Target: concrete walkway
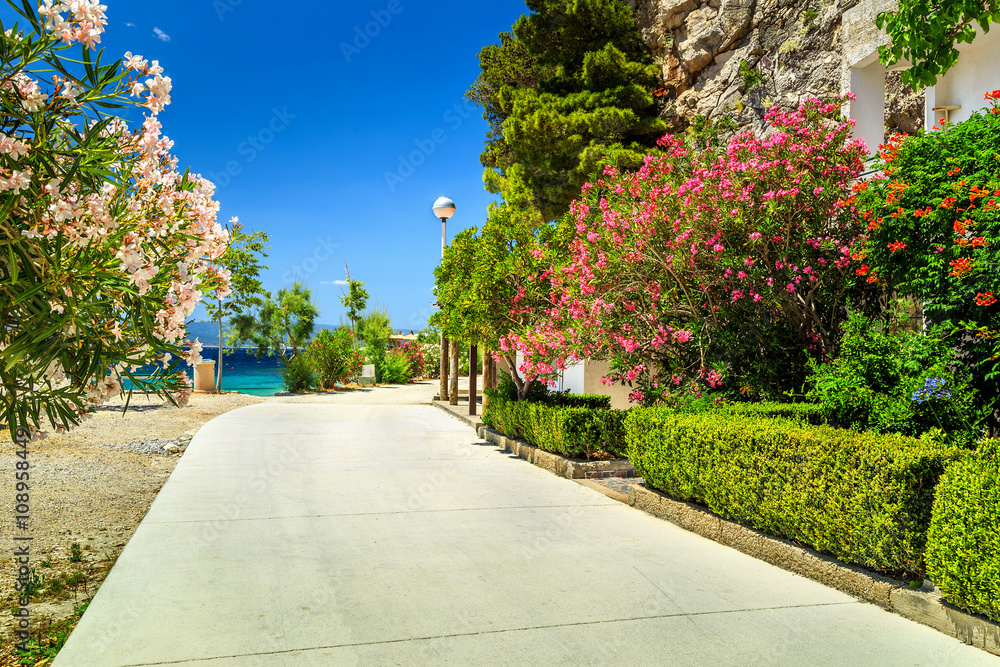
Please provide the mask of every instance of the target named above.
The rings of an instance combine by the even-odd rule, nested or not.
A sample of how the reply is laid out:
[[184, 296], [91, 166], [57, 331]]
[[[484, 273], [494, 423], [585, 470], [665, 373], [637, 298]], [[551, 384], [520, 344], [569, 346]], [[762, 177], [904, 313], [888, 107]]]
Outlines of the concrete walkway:
[[215, 666], [338, 665], [1000, 665], [998, 659], [941, 634], [697, 536], [511, 457], [476, 439], [469, 427], [429, 405], [433, 384], [323, 397], [278, 399], [220, 416], [199, 432], [59, 656], [55, 666], [184, 665]]

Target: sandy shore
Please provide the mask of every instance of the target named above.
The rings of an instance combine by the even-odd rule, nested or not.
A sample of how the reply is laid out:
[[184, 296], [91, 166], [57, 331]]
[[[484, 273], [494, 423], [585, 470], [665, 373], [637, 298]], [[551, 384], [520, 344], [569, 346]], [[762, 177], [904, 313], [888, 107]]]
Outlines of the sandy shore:
[[[267, 399], [240, 394], [207, 395], [195, 394], [186, 407], [177, 409], [161, 399], [136, 396], [123, 414], [124, 401], [111, 402], [100, 409], [96, 415], [74, 430], [32, 445], [30, 450], [31, 478], [30, 500], [33, 567], [41, 582], [63, 581], [65, 585], [45, 586], [32, 612], [58, 619], [71, 615], [74, 607], [90, 599], [107, 571], [131, 536], [181, 456], [162, 452], [151, 454], [111, 448], [154, 439], [188, 438], [214, 417], [237, 408], [262, 402]], [[15, 504], [14, 472], [15, 458], [8, 433], [0, 434], [0, 471], [0, 533], [4, 542], [0, 573], [0, 603], [4, 612], [1, 624], [5, 629], [11, 626], [10, 608], [14, 597], [13, 535], [15, 531], [12, 509]], [[3, 631], [0, 665], [9, 661], [9, 629]], [[73, 543], [79, 544], [79, 558], [71, 563]]]

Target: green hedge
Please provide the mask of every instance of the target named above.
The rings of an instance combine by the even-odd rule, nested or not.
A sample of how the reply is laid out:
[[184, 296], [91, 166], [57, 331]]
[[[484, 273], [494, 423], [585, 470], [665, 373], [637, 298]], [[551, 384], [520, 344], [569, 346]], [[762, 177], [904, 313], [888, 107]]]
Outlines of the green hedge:
[[677, 415], [710, 414], [723, 415], [757, 415], [765, 417], [786, 419], [813, 425], [824, 425], [828, 423], [828, 415], [823, 406], [815, 403], [781, 403], [767, 402], [763, 403], [747, 402], [727, 402], [715, 406], [712, 401], [704, 399], [690, 402], [679, 406], [667, 408], [660, 408]]
[[1000, 440], [983, 444], [975, 454], [969, 454], [948, 468], [937, 490], [929, 532], [926, 558], [929, 577], [943, 592], [947, 600], [962, 608], [984, 614], [1000, 622]]
[[600, 409], [611, 409], [611, 396], [588, 394], [550, 393], [538, 402], [553, 406], [566, 407]]
[[828, 414], [820, 404], [805, 403], [736, 403], [715, 408], [716, 410], [736, 415], [757, 415], [765, 417], [785, 419], [813, 425], [825, 425], [828, 421]]
[[803, 543], [847, 561], [883, 572], [923, 577], [923, 558], [935, 485], [945, 466], [959, 455], [953, 447], [896, 435], [879, 435], [815, 426], [753, 414], [729, 414], [721, 419], [718, 413], [679, 415], [669, 410], [653, 408], [631, 411], [625, 423], [628, 457], [648, 485], [676, 498], [704, 503], [715, 513], [772, 534]]
[[[610, 410], [610, 398], [601, 396], [573, 396], [562, 394], [554, 394], [542, 401], [516, 401], [488, 390], [489, 401], [484, 416], [484, 423], [512, 438], [523, 440], [542, 449], [571, 458], [590, 458], [600, 450], [618, 456], [625, 456], [624, 421], [627, 412]], [[599, 407], [578, 407], [582, 405], [603, 406]]]

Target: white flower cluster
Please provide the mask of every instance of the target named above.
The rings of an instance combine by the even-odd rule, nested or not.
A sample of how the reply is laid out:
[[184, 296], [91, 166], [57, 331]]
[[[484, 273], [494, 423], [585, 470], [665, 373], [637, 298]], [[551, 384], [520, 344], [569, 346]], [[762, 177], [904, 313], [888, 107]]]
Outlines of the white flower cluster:
[[107, 18], [104, 12], [108, 8], [95, 0], [71, 0], [67, 2], [53, 2], [53, 0], [43, 0], [38, 9], [39, 15], [45, 19], [45, 28], [50, 32], [58, 34], [66, 44], [79, 42], [91, 48], [101, 41], [101, 37], [107, 24]]

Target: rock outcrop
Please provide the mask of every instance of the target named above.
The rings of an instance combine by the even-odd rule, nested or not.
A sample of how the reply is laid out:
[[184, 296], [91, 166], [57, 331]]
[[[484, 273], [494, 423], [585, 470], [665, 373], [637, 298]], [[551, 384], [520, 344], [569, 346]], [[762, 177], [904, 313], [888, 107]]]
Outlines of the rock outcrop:
[[[660, 93], [661, 114], [673, 132], [683, 130], [700, 117], [716, 121], [728, 116], [734, 126], [763, 129], [763, 113], [772, 103], [787, 107], [797, 106], [803, 98], [844, 92], [845, 53], [841, 34], [843, 13], [858, 4], [857, 0], [649, 0], [630, 0], [638, 16], [644, 41], [654, 53], [662, 69], [664, 85]], [[913, 131], [922, 126], [922, 97], [901, 84], [897, 74], [888, 77], [886, 109], [887, 131]]]

